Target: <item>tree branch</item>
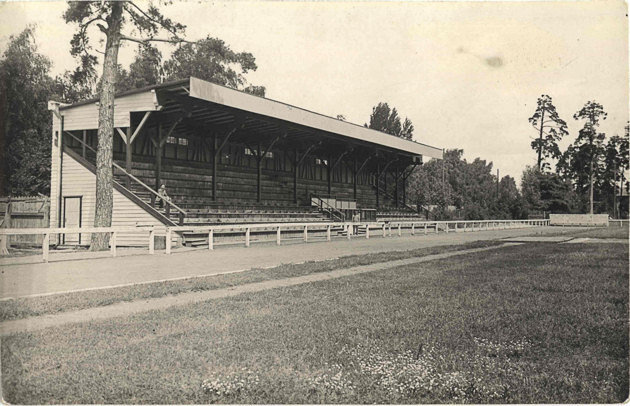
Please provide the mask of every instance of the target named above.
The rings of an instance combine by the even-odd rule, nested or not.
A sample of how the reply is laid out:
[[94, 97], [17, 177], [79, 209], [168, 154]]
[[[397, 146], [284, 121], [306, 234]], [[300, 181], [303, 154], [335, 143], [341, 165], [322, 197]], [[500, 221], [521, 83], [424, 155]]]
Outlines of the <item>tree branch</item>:
[[176, 36], [178, 35], [177, 31], [174, 29], [166, 27], [161, 21], [157, 20], [150, 16], [143, 10], [132, 1], [131, 0], [128, 4], [132, 5], [135, 8], [148, 19], [152, 21], [160, 26], [167, 31]]
[[138, 43], [145, 45], [151, 42], [164, 42], [174, 44], [184, 43], [195, 44], [196, 42], [183, 39], [179, 38], [174, 38], [170, 39], [166, 38], [138, 38], [132, 37], [121, 33], [121, 40], [126, 40]]

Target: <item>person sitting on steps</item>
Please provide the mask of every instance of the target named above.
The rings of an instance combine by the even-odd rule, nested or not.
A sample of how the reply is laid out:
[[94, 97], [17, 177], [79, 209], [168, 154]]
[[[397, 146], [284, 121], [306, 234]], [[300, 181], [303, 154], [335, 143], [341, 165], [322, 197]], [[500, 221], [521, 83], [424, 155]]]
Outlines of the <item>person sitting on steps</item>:
[[166, 191], [166, 188], [164, 184], [162, 184], [159, 189], [158, 191], [158, 195], [156, 198], [156, 206], [162, 208], [165, 206], [165, 202], [170, 202], [171, 200]]

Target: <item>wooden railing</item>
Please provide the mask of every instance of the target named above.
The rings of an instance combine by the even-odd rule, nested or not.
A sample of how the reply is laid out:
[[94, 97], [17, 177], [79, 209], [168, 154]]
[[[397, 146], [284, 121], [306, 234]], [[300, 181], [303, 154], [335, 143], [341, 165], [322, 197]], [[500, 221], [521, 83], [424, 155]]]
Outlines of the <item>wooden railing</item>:
[[339, 210], [331, 205], [321, 197], [317, 196], [318, 195], [311, 194], [311, 202], [315, 201], [318, 208], [322, 211], [329, 213], [329, 216], [332, 220], [333, 218], [339, 221], [345, 221], [345, 217], [344, 213]]
[[[179, 224], [182, 225], [187, 214], [184, 210], [171, 201], [165, 200], [155, 190], [127, 171], [122, 167], [115, 162], [113, 162], [113, 167], [124, 173], [122, 174], [135, 182], [151, 194], [151, 204], [153, 205], [156, 198], [160, 198], [164, 202], [165, 206], [166, 217], [170, 218], [170, 214], [171, 208], [178, 212]], [[91, 151], [96, 153], [96, 150], [89, 145], [85, 143], [80, 139], [69, 132], [65, 132], [66, 135], [68, 135]]]
[[110, 233], [110, 251], [112, 256], [116, 256], [117, 243], [117, 236], [121, 234], [145, 234], [147, 238], [147, 243], [149, 254], [155, 254], [155, 235], [165, 236], [165, 254], [171, 254], [173, 232], [180, 234], [184, 232], [201, 233], [208, 233], [208, 249], [213, 251], [215, 234], [228, 233], [242, 233], [244, 237], [244, 246], [249, 247], [251, 243], [251, 232], [257, 230], [276, 233], [276, 244], [281, 246], [282, 238], [282, 231], [301, 232], [303, 241], [308, 242], [310, 232], [325, 232], [325, 241], [331, 241], [333, 231], [340, 231], [344, 238], [349, 240], [360, 236], [350, 231], [356, 226], [364, 232], [363, 238], [369, 239], [371, 230], [379, 230], [383, 237], [392, 236], [392, 230], [396, 230], [396, 235], [401, 236], [403, 230], [410, 230], [410, 235], [446, 232], [466, 232], [541, 226], [549, 226], [549, 220], [482, 220], [478, 221], [404, 221], [384, 223], [380, 222], [364, 222], [278, 223], [222, 225], [207, 226], [107, 227], [0, 229], [0, 241], [6, 243], [8, 235], [43, 235], [42, 252], [44, 263], [49, 261], [50, 235], [97, 233]]

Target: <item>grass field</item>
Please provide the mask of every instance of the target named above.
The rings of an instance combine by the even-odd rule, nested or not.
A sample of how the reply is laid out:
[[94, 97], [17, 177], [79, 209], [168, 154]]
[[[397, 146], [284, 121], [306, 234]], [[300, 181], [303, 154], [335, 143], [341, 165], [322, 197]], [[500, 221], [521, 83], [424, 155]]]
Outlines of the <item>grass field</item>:
[[218, 289], [251, 283], [304, 275], [312, 273], [323, 272], [355, 266], [422, 256], [445, 252], [497, 245], [502, 244], [497, 241], [479, 241], [466, 244], [425, 248], [403, 251], [394, 251], [361, 255], [352, 255], [330, 260], [297, 264], [286, 264], [276, 267], [264, 269], [253, 269], [245, 272], [156, 283], [135, 285], [132, 286], [39, 297], [14, 299], [1, 302], [0, 311], [0, 321], [17, 319], [32, 316], [51, 314], [67, 311], [84, 309], [128, 301], [174, 295], [188, 292]]
[[629, 236], [629, 227], [610, 226], [609, 227], [578, 228], [578, 229], [571, 227], [556, 227], [558, 231], [553, 231], [545, 230], [544, 232], [534, 231], [534, 234], [544, 234], [545, 236], [564, 235], [579, 238], [617, 239], [621, 239], [628, 240]]
[[15, 403], [439, 403], [447, 402], [504, 403], [571, 403], [622, 402], [628, 395], [628, 246], [624, 244], [529, 244], [288, 288], [283, 288], [133, 316], [9, 336], [2, 340], [2, 381], [5, 400]]

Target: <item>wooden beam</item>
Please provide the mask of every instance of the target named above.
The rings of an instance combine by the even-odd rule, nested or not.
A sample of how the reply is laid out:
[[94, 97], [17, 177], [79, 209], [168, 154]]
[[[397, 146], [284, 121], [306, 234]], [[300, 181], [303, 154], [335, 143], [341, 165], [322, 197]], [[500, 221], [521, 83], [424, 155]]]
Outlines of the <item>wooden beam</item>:
[[82, 146], [82, 157], [85, 158], [86, 158], [86, 149], [87, 135], [87, 131], [85, 130], [83, 130], [82, 135], [82, 139], [83, 143]]
[[125, 144], [127, 143], [126, 133], [122, 131], [119, 127], [116, 127], [116, 129], [118, 133], [122, 139]]
[[158, 131], [157, 136], [158, 140], [154, 142], [156, 158], [156, 166], [155, 173], [156, 171], [155, 181], [156, 179], [155, 185], [155, 189], [158, 190], [161, 185], [162, 156], [163, 146], [164, 145], [161, 141], [163, 137], [163, 128], [161, 122], [158, 126]]
[[357, 196], [357, 177], [358, 172], [357, 165], [357, 161], [356, 154], [353, 158], [353, 198], [356, 202]]
[[145, 124], [150, 115], [151, 115], [152, 111], [147, 111], [143, 117], [141, 121], [134, 131], [131, 137], [131, 143], [133, 143], [133, 142]]
[[223, 148], [227, 143], [231, 136], [244, 127], [246, 118], [245, 116], [239, 116], [235, 122], [233, 126], [224, 137], [222, 142], [219, 146], [217, 136], [213, 134], [213, 161], [212, 184], [212, 197], [213, 201], [216, 201], [217, 193], [217, 186], [218, 164], [218, 159]]
[[[301, 165], [304, 160], [309, 154], [315, 148], [321, 145], [321, 141], [320, 141], [309, 146], [297, 163], [298, 166]], [[297, 149], [296, 152], [297, 154]]]
[[[126, 134], [126, 147], [125, 151], [126, 153], [126, 164], [125, 168], [128, 174], [131, 174], [132, 166], [132, 147], [133, 149], [131, 127], [128, 127]], [[131, 179], [128, 175], [126, 182], [126, 185], [129, 190], [131, 183]]]

